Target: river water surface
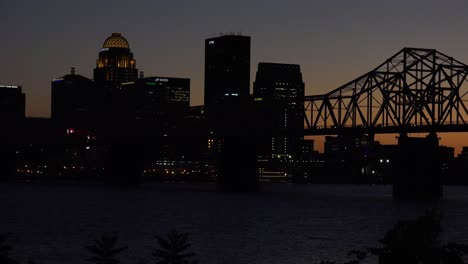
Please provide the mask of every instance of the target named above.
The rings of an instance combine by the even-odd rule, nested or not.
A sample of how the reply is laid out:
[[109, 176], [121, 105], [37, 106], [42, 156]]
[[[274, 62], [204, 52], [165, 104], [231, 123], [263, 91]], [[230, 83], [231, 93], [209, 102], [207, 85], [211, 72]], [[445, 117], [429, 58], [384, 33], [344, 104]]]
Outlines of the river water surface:
[[[172, 228], [189, 233], [193, 251], [197, 253], [200, 263], [217, 264], [257, 263], [261, 264], [314, 263], [321, 259], [344, 260], [348, 250], [379, 246], [378, 241], [399, 219], [416, 218], [432, 205], [421, 203], [397, 202], [391, 198], [391, 186], [320, 185], [295, 185], [283, 184], [263, 186], [262, 191], [257, 193], [217, 193], [213, 184], [196, 185], [184, 184], [155, 184], [133, 189], [108, 188], [100, 186], [83, 186], [40, 184], [1, 184], [0, 189], [0, 233], [11, 233], [10, 242], [14, 248], [15, 256], [24, 263], [30, 257], [41, 263], [53, 264], [64, 263], [84, 263], [88, 255], [84, 246], [90, 244], [93, 238], [103, 233], [118, 232], [121, 244], [130, 247], [122, 256], [123, 263], [136, 263], [140, 260], [152, 263], [151, 252], [156, 245], [154, 235], [162, 235]], [[444, 187], [445, 198], [437, 204], [443, 215], [443, 240], [468, 244], [468, 187]]]

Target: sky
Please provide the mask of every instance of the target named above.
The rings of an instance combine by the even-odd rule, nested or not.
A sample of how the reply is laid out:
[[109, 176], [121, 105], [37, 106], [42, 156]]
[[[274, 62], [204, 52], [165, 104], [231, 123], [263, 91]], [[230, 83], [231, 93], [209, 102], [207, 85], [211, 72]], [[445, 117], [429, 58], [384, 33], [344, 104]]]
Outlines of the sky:
[[[415, 47], [436, 49], [463, 62], [468, 63], [468, 1], [464, 0], [395, 0], [391, 1], [371, 0], [328, 0], [324, 1], [304, 0], [238, 0], [234, 1], [212, 0], [116, 0], [112, 1], [104, 0], [57, 1], [47, 0], [0, 0], [0, 30], [3, 34], [0, 44], [2, 59], [0, 66], [0, 84], [22, 85], [26, 95], [27, 105], [26, 116], [50, 117], [50, 83], [52, 79], [68, 74], [71, 66], [75, 66], [78, 74], [91, 78], [98, 54], [104, 40], [114, 32], [120, 32], [129, 41], [138, 69], [142, 69], [146, 75], [191, 78], [191, 105], [203, 105], [204, 39], [216, 36], [223, 32], [239, 32], [252, 37], [251, 50], [251, 83], [253, 83], [257, 64], [261, 62], [272, 62], [300, 64], [306, 86], [306, 95], [323, 94], [371, 70], [404, 47]], [[468, 134], [458, 133], [442, 140], [460, 149], [462, 145], [468, 146]]]

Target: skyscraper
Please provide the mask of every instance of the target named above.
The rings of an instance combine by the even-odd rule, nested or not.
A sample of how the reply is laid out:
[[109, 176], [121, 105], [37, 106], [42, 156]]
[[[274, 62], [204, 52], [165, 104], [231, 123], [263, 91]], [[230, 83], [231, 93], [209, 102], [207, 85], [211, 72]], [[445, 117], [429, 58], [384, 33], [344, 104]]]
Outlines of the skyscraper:
[[19, 135], [23, 132], [22, 127], [23, 121], [25, 117], [25, 95], [22, 91], [22, 87], [15, 85], [0, 85], [0, 122], [1, 126], [0, 133], [0, 180], [15, 176], [16, 172], [16, 167], [18, 155], [16, 151], [19, 143], [22, 138]]
[[205, 103], [205, 107], [208, 117], [214, 112], [216, 112], [219, 106], [229, 101], [239, 102], [241, 103], [248, 100], [250, 83], [250, 46], [251, 38], [248, 36], [234, 35], [223, 35], [223, 36], [207, 39], [205, 41], [205, 89], [204, 93]]
[[94, 70], [94, 80], [98, 86], [114, 87], [119, 85], [122, 83], [136, 80], [138, 75], [138, 71], [136, 68], [136, 62], [130, 49], [129, 42], [119, 33], [112, 33], [112, 35], [105, 40], [96, 63], [96, 67]]
[[210, 133], [209, 144], [210, 158], [218, 169], [217, 178], [219, 188], [230, 190], [254, 190], [258, 188], [258, 181], [256, 175], [256, 151], [254, 146], [255, 138], [250, 133], [255, 130], [252, 125], [254, 120], [251, 116], [252, 110], [249, 98], [250, 84], [250, 36], [225, 35], [205, 40], [205, 112]]
[[0, 85], [0, 122], [14, 122], [19, 121], [25, 118], [25, 94], [21, 92], [23, 87], [14, 85]]
[[304, 83], [299, 65], [291, 64], [267, 63], [259, 63], [253, 90], [256, 103], [259, 105], [263, 116], [262, 121], [268, 129], [270, 136], [266, 149], [270, 154], [290, 156], [297, 156], [300, 152], [302, 148], [303, 133], [304, 127], [304, 114], [303, 110], [304, 94]]
[[122, 92], [127, 101], [130, 105], [130, 111], [132, 112], [129, 117], [133, 119], [142, 120], [173, 120], [180, 119], [189, 113], [190, 105], [190, 79], [182, 78], [157, 77], [138, 78], [135, 82], [122, 83]]
[[138, 71], [136, 68], [136, 63], [131, 52], [129, 42], [119, 33], [114, 33], [104, 41], [103, 46], [99, 54], [94, 71], [94, 81], [95, 89], [94, 96], [99, 103], [97, 105], [97, 119], [106, 122], [110, 122], [117, 123], [125, 118], [126, 110], [121, 106], [126, 100], [122, 98], [121, 87], [122, 83], [131, 82], [135, 81], [138, 76]]
[[93, 81], [81, 75], [75, 74], [75, 69], [73, 66], [70, 73], [62, 77], [54, 79], [51, 84], [51, 119], [55, 122], [62, 123], [60, 124], [75, 125], [82, 124], [89, 121], [94, 115], [95, 101], [95, 97], [93, 93]]

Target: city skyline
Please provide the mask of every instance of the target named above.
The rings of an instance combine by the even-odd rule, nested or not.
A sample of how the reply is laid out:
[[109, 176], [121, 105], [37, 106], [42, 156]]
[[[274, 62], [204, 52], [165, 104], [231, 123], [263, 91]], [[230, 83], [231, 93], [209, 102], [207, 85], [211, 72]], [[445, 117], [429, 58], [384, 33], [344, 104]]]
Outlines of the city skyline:
[[0, 263], [146, 263], [191, 264], [358, 263], [463, 263], [468, 253], [468, 36], [468, 0], [353, 0], [169, 0], [78, 0], [28, 0], [0, 1], [0, 22], [2, 61], [0, 68], [0, 177], [1, 208], [8, 212], [0, 223]]
[[[71, 66], [75, 66], [77, 73], [92, 79], [92, 72], [98, 53], [105, 38], [114, 32], [121, 32], [129, 41], [137, 63], [137, 68], [143, 70], [146, 76], [161, 76], [186, 77], [191, 79], [191, 105], [203, 105], [203, 94], [204, 40], [216, 36], [221, 32], [239, 32], [252, 37], [251, 76], [254, 76], [259, 62], [293, 63], [301, 65], [304, 78], [306, 95], [325, 93], [371, 70], [394, 53], [406, 46], [436, 49], [463, 62], [468, 62], [467, 37], [462, 32], [468, 22], [462, 11], [468, 6], [464, 1], [452, 1], [445, 3], [434, 1], [424, 1], [381, 3], [362, 1], [347, 3], [343, 1], [296, 1], [285, 3], [278, 1], [248, 3], [244, 1], [233, 3], [206, 1], [197, 4], [186, 1], [176, 1], [169, 3], [157, 1], [141, 1], [138, 6], [122, 1], [102, 2], [82, 1], [78, 3], [20, 1], [0, 4], [7, 12], [2, 18], [2, 29], [8, 36], [1, 46], [7, 51], [2, 68], [2, 83], [22, 86], [27, 98], [26, 116], [50, 116], [50, 83], [53, 79], [67, 74]], [[468, 145], [465, 134], [452, 134], [440, 143], [455, 146], [458, 153], [462, 145]], [[250, 78], [251, 93], [254, 80]], [[391, 140], [385, 137], [384, 142]]]

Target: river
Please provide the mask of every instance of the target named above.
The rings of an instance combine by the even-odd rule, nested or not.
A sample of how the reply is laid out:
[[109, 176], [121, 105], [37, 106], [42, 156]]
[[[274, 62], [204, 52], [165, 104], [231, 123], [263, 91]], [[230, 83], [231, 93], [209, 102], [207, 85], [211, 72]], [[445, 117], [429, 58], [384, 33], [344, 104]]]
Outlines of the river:
[[[423, 203], [394, 201], [391, 196], [391, 186], [345, 185], [304, 185], [280, 184], [264, 185], [259, 193], [218, 193], [213, 184], [150, 184], [137, 188], [109, 188], [101, 186], [53, 184], [0, 184], [0, 233], [10, 233], [10, 243], [15, 257], [24, 263], [30, 257], [41, 263], [51, 264], [66, 263], [84, 263], [88, 255], [84, 246], [90, 244], [95, 237], [103, 233], [118, 232], [121, 244], [130, 247], [122, 256], [123, 263], [136, 263], [140, 260], [152, 262], [151, 251], [157, 245], [153, 235], [163, 235], [172, 228], [189, 233], [193, 251], [197, 253], [201, 264], [244, 264], [248, 263], [269, 264], [311, 264], [323, 259], [343, 261], [348, 250], [379, 246], [378, 241], [399, 219], [411, 219], [423, 214], [431, 205]], [[445, 198], [437, 204], [443, 215], [443, 240], [468, 244], [468, 187], [449, 186], [444, 188]]]

